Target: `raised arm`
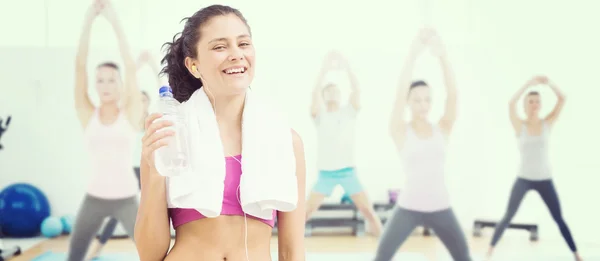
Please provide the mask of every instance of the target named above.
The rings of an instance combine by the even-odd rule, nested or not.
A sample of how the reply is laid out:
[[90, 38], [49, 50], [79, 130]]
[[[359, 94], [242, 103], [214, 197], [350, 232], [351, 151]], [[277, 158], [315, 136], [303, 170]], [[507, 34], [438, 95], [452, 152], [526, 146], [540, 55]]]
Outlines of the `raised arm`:
[[557, 101], [553, 109], [545, 118], [545, 123], [546, 121], [549, 125], [553, 125], [555, 121], [556, 121], [562, 110], [564, 106], [565, 102], [565, 95], [559, 89], [557, 85], [553, 82], [548, 80], [546, 84], [550, 87], [557, 97]]
[[360, 110], [361, 106], [360, 101], [360, 91], [358, 82], [357, 78], [352, 69], [348, 61], [339, 53], [335, 53], [335, 57], [341, 68], [346, 72], [350, 82], [351, 92], [349, 96], [349, 104], [353, 106], [356, 111]]
[[79, 41], [79, 46], [76, 54], [75, 65], [75, 86], [74, 93], [75, 107], [78, 118], [82, 127], [85, 128], [94, 112], [95, 108], [90, 99], [88, 93], [88, 75], [87, 68], [90, 40], [91, 30], [93, 22], [100, 12], [101, 8], [99, 1], [94, 1], [94, 3], [90, 6], [86, 12], [82, 30]]
[[413, 73], [416, 60], [423, 50], [428, 37], [427, 33], [423, 29], [413, 41], [410, 51], [401, 71], [394, 104], [389, 126], [390, 134], [398, 150], [401, 150], [403, 146], [406, 128], [405, 112], [408, 95], [412, 81]]
[[333, 59], [334, 57], [332, 53], [329, 53], [325, 59], [316, 81], [313, 91], [312, 96], [311, 111], [311, 115], [313, 119], [317, 119], [316, 118], [324, 105], [323, 99], [322, 92], [325, 82], [325, 75], [328, 73], [332, 66]]
[[146, 65], [150, 67], [153, 73], [156, 77], [156, 88], [158, 88], [164, 85], [167, 85], [167, 82], [159, 75], [160, 73], [159, 64], [150, 53], [149, 51], [143, 51], [138, 58], [136, 65], [137, 65], [137, 71]]
[[302, 139], [296, 132], [292, 130], [293, 134], [293, 142], [296, 160], [296, 171], [298, 187], [298, 201], [297, 208], [291, 212], [278, 212], [278, 261], [305, 261], [305, 247], [304, 243], [305, 217], [305, 182], [306, 168], [304, 150]]
[[521, 132], [523, 121], [518, 115], [516, 106], [518, 101], [523, 95], [528, 88], [539, 83], [540, 81], [539, 77], [534, 77], [527, 82], [514, 94], [509, 103], [509, 116], [516, 135], [517, 135]]
[[454, 72], [453, 71], [450, 64], [445, 47], [438, 34], [433, 31], [429, 44], [432, 52], [439, 60], [443, 74], [445, 89], [446, 87], [446, 98], [444, 114], [442, 116], [438, 124], [443, 131], [448, 135], [451, 131], [456, 119], [457, 111], [457, 91]]
[[124, 88], [123, 107], [126, 110], [130, 123], [137, 128], [142, 117], [142, 105], [140, 89], [138, 88], [136, 76], [136, 65], [124, 32], [119, 19], [110, 0], [101, 0], [104, 6], [102, 12], [102, 13], [112, 26], [117, 39], [120, 53], [124, 63]]

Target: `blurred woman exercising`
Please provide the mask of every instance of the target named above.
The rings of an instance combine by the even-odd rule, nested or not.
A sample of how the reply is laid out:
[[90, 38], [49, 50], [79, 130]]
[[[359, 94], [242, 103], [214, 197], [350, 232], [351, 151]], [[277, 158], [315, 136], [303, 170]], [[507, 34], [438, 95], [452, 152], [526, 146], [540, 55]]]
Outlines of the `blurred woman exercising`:
[[[95, 0], [87, 12], [76, 58], [75, 70], [75, 104], [78, 118], [84, 130], [85, 143], [90, 156], [92, 179], [88, 186], [87, 193], [77, 215], [70, 243], [68, 261], [80, 261], [84, 259], [90, 244], [106, 217], [113, 216], [122, 223], [131, 239], [133, 239], [135, 220], [138, 205], [136, 197], [138, 190], [137, 182], [132, 169], [132, 148], [141, 117], [141, 99], [135, 76], [135, 65], [118, 18], [111, 4], [106, 0]], [[110, 62], [100, 64], [97, 68], [94, 81], [100, 102], [99, 108], [93, 105], [88, 95], [88, 75], [87, 68], [91, 29], [93, 22], [101, 13], [112, 25], [117, 37], [120, 51], [124, 64], [124, 80], [122, 80], [118, 66]]]
[[[551, 169], [548, 154], [549, 147], [548, 142], [551, 129], [563, 108], [565, 101], [565, 96], [554, 83], [544, 76], [536, 76], [528, 81], [512, 98], [509, 105], [509, 113], [512, 125], [519, 143], [521, 160], [518, 177], [514, 184], [511, 192], [507, 209], [503, 217], [496, 227], [487, 256], [491, 256], [494, 248], [517, 211], [526, 193], [531, 190], [537, 191], [547, 206], [561, 233], [574, 255], [576, 260], [581, 261], [580, 257], [568, 226], [562, 216], [560, 204], [557, 193], [552, 180]], [[521, 119], [517, 113], [516, 105], [518, 101], [529, 87], [542, 84], [549, 86], [558, 98], [557, 102], [552, 111], [543, 119], [538, 116], [541, 105], [540, 93], [533, 91], [529, 92], [524, 99], [525, 120]]]
[[[339, 184], [350, 197], [358, 209], [366, 219], [370, 226], [366, 232], [379, 237], [382, 231], [382, 225], [361, 185], [356, 174], [354, 154], [356, 116], [360, 108], [358, 83], [346, 60], [339, 53], [331, 52], [327, 56], [318, 78], [313, 94], [311, 109], [311, 115], [317, 128], [318, 140], [318, 159], [319, 177], [307, 201], [306, 214], [307, 222], [314, 211], [318, 210], [325, 197], [330, 195], [335, 187]], [[343, 106], [340, 103], [340, 89], [334, 84], [324, 84], [324, 79], [328, 71], [339, 68], [345, 70], [350, 80], [352, 90], [348, 104]]]
[[[141, 91], [142, 107], [142, 117], [140, 121], [138, 133], [133, 145], [134, 151], [132, 155], [133, 157], [133, 168], [140, 188], [141, 188], [140, 179], [140, 173], [141, 151], [142, 146], [141, 141], [145, 131], [144, 122], [145, 118], [149, 115], [150, 96], [145, 91]], [[99, 255], [101, 250], [108, 240], [112, 237], [118, 223], [118, 219], [111, 217], [102, 230], [98, 239], [92, 244], [85, 260], [90, 260]], [[162, 84], [161, 78], [159, 76], [159, 63], [153, 58], [149, 52], [145, 51], [140, 54], [137, 63], [137, 69], [140, 69], [147, 65], [151, 68], [157, 80], [156, 88], [159, 88]]]
[[[433, 229], [448, 250], [455, 261], [471, 261], [466, 239], [451, 207], [448, 193], [445, 182], [445, 176], [446, 146], [456, 118], [457, 96], [455, 80], [445, 49], [437, 33], [430, 29], [422, 29], [414, 41], [408, 58], [401, 72], [398, 90], [390, 124], [391, 135], [401, 156], [406, 174], [406, 184], [404, 190], [400, 193], [397, 204], [392, 216], [386, 224], [385, 231], [379, 242], [375, 261], [387, 261], [391, 260], [399, 248], [417, 226], [422, 225]], [[431, 89], [424, 81], [415, 81], [411, 83], [412, 75], [416, 60], [427, 46], [439, 60], [443, 71], [447, 95], [444, 114], [437, 123], [432, 123], [427, 120], [431, 105]], [[412, 121], [406, 123], [405, 116], [405, 110], [408, 105], [412, 114]]]
[[[262, 220], [246, 217], [239, 202], [237, 194], [241, 173], [240, 155], [242, 150], [241, 137], [241, 121], [246, 93], [253, 80], [255, 71], [255, 53], [250, 28], [242, 14], [237, 10], [228, 6], [212, 5], [198, 11], [187, 19], [183, 31], [169, 43], [167, 53], [163, 60], [166, 65], [163, 70], [168, 77], [175, 99], [181, 102], [188, 100], [194, 92], [200, 89], [207, 93], [215, 111], [225, 154], [238, 156], [226, 157], [225, 192], [223, 198], [223, 210], [233, 214], [222, 214], [214, 218], [205, 218], [193, 209], [167, 208], [166, 178], [157, 173], [153, 157], [154, 151], [166, 144], [166, 137], [173, 134], [171, 130], [156, 131], [172, 124], [168, 121], [155, 121], [161, 114], [151, 114], [146, 121], [147, 130], [143, 140], [141, 172], [142, 193], [136, 225], [136, 246], [141, 260], [196, 260], [200, 261], [235, 260], [270, 261], [271, 257], [270, 247], [274, 220]], [[297, 207], [293, 212], [277, 212], [279, 261], [304, 261], [304, 200], [299, 200]], [[292, 130], [297, 169], [298, 199], [303, 199], [305, 191], [305, 166], [303, 146], [300, 136]], [[170, 237], [169, 217], [176, 231], [175, 243], [169, 254]], [[239, 66], [245, 68], [236, 75], [229, 75], [223, 71], [233, 66]]]

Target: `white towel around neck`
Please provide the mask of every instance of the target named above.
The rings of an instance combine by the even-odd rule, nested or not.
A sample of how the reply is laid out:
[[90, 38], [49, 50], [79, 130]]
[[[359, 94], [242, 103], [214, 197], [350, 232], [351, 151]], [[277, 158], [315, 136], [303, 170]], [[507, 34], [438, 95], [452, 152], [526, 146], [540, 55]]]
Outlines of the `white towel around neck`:
[[[242, 172], [238, 194], [242, 208], [246, 214], [266, 220], [272, 220], [274, 210], [285, 212], [293, 211], [297, 207], [298, 195], [295, 154], [294, 153], [291, 128], [283, 114], [248, 90], [246, 93], [244, 109], [242, 115]], [[189, 132], [190, 156], [191, 171], [167, 178], [167, 200], [169, 208], [187, 208], [196, 210], [206, 217], [217, 217], [221, 213], [223, 199], [226, 161], [223, 147], [214, 110], [203, 87], [193, 93], [190, 99], [181, 105], [181, 110], [184, 114]]]

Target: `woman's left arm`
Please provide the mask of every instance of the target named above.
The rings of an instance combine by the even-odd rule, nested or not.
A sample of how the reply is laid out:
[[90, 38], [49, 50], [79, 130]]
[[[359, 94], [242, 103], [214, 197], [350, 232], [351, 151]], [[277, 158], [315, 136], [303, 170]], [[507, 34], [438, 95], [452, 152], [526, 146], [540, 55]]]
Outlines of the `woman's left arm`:
[[123, 106], [127, 112], [129, 120], [132, 124], [137, 127], [142, 118], [142, 104], [141, 93], [137, 83], [136, 72], [137, 74], [137, 67], [124, 31], [119, 18], [110, 0], [101, 0], [104, 4], [103, 14], [112, 26], [117, 38], [120, 53], [124, 63], [124, 87]]
[[557, 101], [552, 111], [545, 117], [545, 121], [550, 125], [553, 125], [555, 121], [556, 121], [562, 110], [564, 106], [565, 102], [565, 95], [559, 89], [557, 85], [552, 82], [548, 80], [547, 84], [553, 91], [557, 97]]
[[349, 104], [352, 105], [355, 110], [355, 111], [359, 111], [361, 109], [360, 96], [360, 92], [358, 80], [354, 72], [351, 68], [349, 63], [342, 55], [338, 53], [337, 55], [338, 57], [338, 63], [340, 63], [340, 65], [345, 71], [347, 75], [350, 82], [351, 92], [349, 98]]
[[430, 47], [439, 60], [442, 69], [445, 87], [446, 87], [446, 97], [444, 113], [439, 122], [439, 126], [449, 135], [456, 120], [457, 114], [457, 90], [454, 72], [451, 65], [444, 45], [439, 35], [435, 32], [430, 41]]
[[278, 212], [278, 243], [279, 261], [305, 261], [305, 247], [304, 243], [305, 221], [305, 179], [306, 171], [304, 150], [302, 140], [298, 133], [292, 130], [294, 151], [296, 162], [296, 171], [298, 191], [298, 203], [296, 209], [290, 212]]

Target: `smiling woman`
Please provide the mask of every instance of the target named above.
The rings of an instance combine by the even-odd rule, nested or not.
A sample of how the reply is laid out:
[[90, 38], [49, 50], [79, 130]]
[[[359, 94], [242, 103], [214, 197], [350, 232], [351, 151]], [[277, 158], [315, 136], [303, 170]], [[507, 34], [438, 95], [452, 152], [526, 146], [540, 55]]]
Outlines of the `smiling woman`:
[[[244, 92], [251, 82], [254, 76], [255, 51], [252, 43], [251, 30], [242, 14], [237, 10], [229, 7], [221, 6], [210, 6], [199, 11], [187, 19], [186, 25], [180, 37], [171, 42], [166, 44], [171, 48], [162, 61], [168, 65], [163, 72], [169, 76], [169, 82], [173, 89], [175, 98], [181, 102], [187, 100], [194, 91], [204, 86], [210, 89], [212, 95], [219, 95], [236, 90], [237, 93]], [[232, 69], [236, 69], [235, 75]]]
[[[273, 218], [267, 219], [253, 217], [243, 211], [240, 201], [240, 182], [242, 171], [242, 132], [241, 123], [247, 91], [253, 80], [255, 71], [255, 55], [250, 28], [242, 14], [237, 10], [227, 6], [213, 5], [198, 11], [186, 20], [183, 31], [167, 44], [167, 52], [162, 61], [166, 65], [162, 72], [167, 75], [175, 98], [181, 102], [187, 102], [196, 92], [205, 92], [216, 114], [217, 123], [226, 156], [226, 167], [221, 213], [215, 217], [206, 217], [195, 209], [168, 207], [166, 185], [167, 179], [157, 173], [151, 152], [165, 144], [164, 138], [174, 133], [167, 131], [156, 131], [166, 126], [166, 121], [152, 122], [161, 115], [153, 114], [146, 121], [147, 130], [143, 143], [141, 171], [142, 196], [136, 224], [136, 245], [141, 260], [271, 260], [270, 244], [272, 229], [277, 217], [279, 236], [279, 261], [304, 261], [304, 218], [305, 164], [302, 140], [292, 129], [292, 139], [296, 169], [298, 200], [295, 210], [284, 212], [273, 211]], [[169, 218], [176, 230], [176, 242], [167, 256], [170, 241]]]

